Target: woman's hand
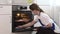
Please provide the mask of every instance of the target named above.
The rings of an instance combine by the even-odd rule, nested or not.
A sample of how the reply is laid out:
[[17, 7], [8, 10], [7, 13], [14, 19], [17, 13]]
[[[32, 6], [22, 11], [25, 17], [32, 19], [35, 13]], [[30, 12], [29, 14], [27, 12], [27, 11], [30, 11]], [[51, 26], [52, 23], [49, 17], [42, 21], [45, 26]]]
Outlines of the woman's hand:
[[14, 20], [17, 22], [25, 21], [21, 19], [19, 20]]
[[23, 26], [18, 26], [15, 28], [23, 28]]
[[52, 27], [52, 23], [48, 23], [50, 24], [46, 25], [46, 28], [48, 28]]
[[17, 20], [14, 21], [18, 22], [22, 22], [20, 21], [27, 22], [31, 19], [21, 19]]

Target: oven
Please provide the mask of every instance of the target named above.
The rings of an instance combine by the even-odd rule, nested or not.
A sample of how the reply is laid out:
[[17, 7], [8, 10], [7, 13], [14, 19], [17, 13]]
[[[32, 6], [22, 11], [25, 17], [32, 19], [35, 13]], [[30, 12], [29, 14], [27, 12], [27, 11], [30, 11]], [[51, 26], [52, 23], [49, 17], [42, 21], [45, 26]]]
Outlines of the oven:
[[25, 6], [26, 7], [22, 7], [19, 5], [13, 5], [12, 8], [12, 32], [19, 32], [28, 31], [32, 31], [37, 28], [33, 27], [34, 25], [30, 27], [22, 28], [16, 28], [16, 27], [24, 25], [32, 21], [33, 21], [34, 17], [31, 11], [26, 9], [28, 8]]

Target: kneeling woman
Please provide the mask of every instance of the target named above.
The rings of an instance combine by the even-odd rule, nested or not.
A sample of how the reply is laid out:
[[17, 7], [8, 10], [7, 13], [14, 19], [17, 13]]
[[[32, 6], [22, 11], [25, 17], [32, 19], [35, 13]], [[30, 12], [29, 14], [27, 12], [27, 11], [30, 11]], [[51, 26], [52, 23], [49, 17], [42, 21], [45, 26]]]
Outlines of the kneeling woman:
[[[40, 7], [36, 4], [31, 4], [33, 5], [29, 5], [31, 6], [29, 7], [32, 12], [34, 16], [34, 20], [31, 22], [27, 24], [20, 26], [17, 27], [22, 28], [23, 28], [32, 26], [33, 25], [39, 21], [42, 26], [38, 29], [36, 34], [57, 34], [53, 31], [57, 28], [58, 28], [52, 19], [46, 14], [45, 14], [43, 10], [39, 8]], [[56, 28], [55, 29], [55, 27], [56, 27]]]

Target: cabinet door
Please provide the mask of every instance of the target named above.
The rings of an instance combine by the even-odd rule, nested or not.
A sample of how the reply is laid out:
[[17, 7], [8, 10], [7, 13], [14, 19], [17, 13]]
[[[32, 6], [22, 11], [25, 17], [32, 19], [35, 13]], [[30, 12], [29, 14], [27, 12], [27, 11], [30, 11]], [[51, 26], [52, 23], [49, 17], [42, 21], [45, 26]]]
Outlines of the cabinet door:
[[0, 0], [0, 4], [12, 4], [12, 0]]
[[11, 14], [12, 10], [12, 6], [6, 6], [0, 5], [0, 14]]
[[10, 23], [11, 19], [11, 15], [0, 15], [0, 34], [10, 34], [11, 32], [11, 21]]
[[60, 11], [59, 13], [59, 27], [60, 25]]

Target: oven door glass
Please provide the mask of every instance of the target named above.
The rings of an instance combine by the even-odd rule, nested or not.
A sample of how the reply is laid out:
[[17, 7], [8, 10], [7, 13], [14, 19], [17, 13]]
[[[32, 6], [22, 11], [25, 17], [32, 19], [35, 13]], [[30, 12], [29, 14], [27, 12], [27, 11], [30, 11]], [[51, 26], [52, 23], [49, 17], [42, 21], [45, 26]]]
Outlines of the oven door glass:
[[12, 14], [12, 32], [16, 32], [25, 31], [32, 31], [33, 30], [33, 26], [25, 28], [18, 28], [16, 27], [24, 25], [30, 22], [34, 19], [32, 14], [31, 11], [13, 11]]

